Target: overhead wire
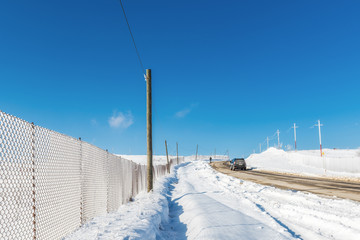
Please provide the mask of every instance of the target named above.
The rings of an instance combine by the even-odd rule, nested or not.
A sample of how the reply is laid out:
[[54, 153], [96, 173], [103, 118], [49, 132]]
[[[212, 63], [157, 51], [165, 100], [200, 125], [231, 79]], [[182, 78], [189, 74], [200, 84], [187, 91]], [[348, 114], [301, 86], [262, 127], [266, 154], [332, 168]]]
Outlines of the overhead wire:
[[141, 59], [139, 51], [136, 45], [134, 37], [128, 20], [125, 10], [123, 5], [122, 0], [119, 0], [124, 16], [127, 24], [128, 28], [133, 44], [136, 51], [137, 56], [141, 67], [141, 71], [142, 71], [145, 77], [146, 74], [145, 69], [143, 65], [142, 59]]

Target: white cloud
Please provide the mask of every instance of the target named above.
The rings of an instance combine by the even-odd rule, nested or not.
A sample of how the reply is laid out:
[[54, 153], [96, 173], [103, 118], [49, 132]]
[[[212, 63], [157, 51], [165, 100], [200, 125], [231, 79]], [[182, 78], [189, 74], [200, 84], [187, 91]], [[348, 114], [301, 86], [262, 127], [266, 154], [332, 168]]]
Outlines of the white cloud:
[[110, 117], [108, 121], [110, 126], [110, 127], [115, 128], [125, 128], [123, 129], [130, 127], [133, 123], [133, 116], [130, 111], [126, 113], [125, 114], [121, 112], [118, 113], [114, 112], [113, 116]]
[[198, 104], [191, 104], [191, 106], [179, 111], [175, 113], [175, 117], [178, 118], [183, 118], [189, 114], [194, 108], [198, 106]]
[[191, 109], [189, 108], [185, 108], [187, 109], [184, 109], [180, 111], [179, 111], [174, 115], [178, 118], [183, 118], [191, 112]]

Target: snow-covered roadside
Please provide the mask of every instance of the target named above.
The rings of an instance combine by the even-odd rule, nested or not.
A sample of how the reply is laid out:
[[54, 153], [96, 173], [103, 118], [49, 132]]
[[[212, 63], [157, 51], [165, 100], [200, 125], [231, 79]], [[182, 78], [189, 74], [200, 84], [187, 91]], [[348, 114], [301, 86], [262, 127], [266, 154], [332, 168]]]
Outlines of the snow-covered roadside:
[[[348, 200], [323, 198], [313, 194], [287, 190], [283, 190], [268, 186], [261, 185], [246, 181], [239, 180], [215, 171], [205, 162], [194, 162], [191, 170], [190, 165], [188, 169], [179, 169], [179, 185], [183, 180], [194, 187], [194, 192], [202, 193], [231, 208], [253, 218], [290, 238], [309, 239], [357, 239], [360, 235], [360, 203]], [[188, 213], [187, 209], [184, 209], [184, 222], [186, 223], [190, 218], [185, 217]], [[258, 236], [254, 239], [272, 239]], [[181, 174], [181, 171], [186, 171], [188, 174]], [[235, 237], [227, 239], [239, 239], [239, 236]], [[237, 226], [238, 229], [246, 226]], [[180, 192], [183, 187], [179, 186]], [[187, 203], [178, 203], [184, 205]], [[188, 224], [192, 224], [190, 220]], [[188, 225], [188, 229], [192, 228]]]
[[[134, 162], [140, 164], [146, 165], [147, 163], [147, 155], [130, 155], [116, 154], [116, 155]], [[167, 157], [162, 155], [154, 155], [153, 158], [153, 165], [159, 165], [166, 164], [167, 162]], [[169, 156], [169, 160], [170, 159], [176, 158], [176, 156]]]
[[[147, 155], [130, 155], [116, 154], [116, 155], [134, 162], [140, 164], [146, 165], [147, 163]], [[153, 165], [160, 165], [165, 164], [167, 163], [167, 159], [166, 155], [154, 155], [153, 158]], [[208, 159], [212, 157], [214, 161], [221, 161], [228, 160], [228, 156], [222, 155], [217, 155], [216, 157], [212, 156], [203, 155], [199, 155], [198, 154], [197, 159]], [[195, 154], [191, 156], [179, 156], [179, 158], [183, 158], [185, 162], [192, 161], [196, 159], [196, 158]], [[176, 157], [177, 156], [169, 155], [169, 159], [175, 159]]]
[[[72, 234], [63, 239], [66, 240], [97, 240], [122, 239], [155, 239], [159, 234], [161, 222], [168, 222], [169, 210], [167, 197], [169, 186], [174, 180], [175, 173], [173, 171], [171, 174], [160, 178], [155, 182], [153, 191], [151, 193], [143, 192], [139, 193], [135, 198], [134, 201], [121, 206], [117, 212], [108, 214], [106, 216], [96, 217]], [[183, 165], [184, 164], [179, 164], [176, 168]]]
[[86, 240], [99, 239], [216, 239], [335, 239], [357, 239], [360, 234], [360, 203], [348, 200], [328, 199], [311, 194], [293, 191], [288, 191], [244, 181], [225, 175], [214, 170], [209, 166], [208, 161], [196, 161], [181, 164], [167, 177], [159, 179], [156, 183], [152, 193], [140, 193], [133, 202], [122, 206], [117, 213], [109, 214], [103, 217], [96, 218], [65, 239], [82, 239]]
[[269, 148], [269, 149], [259, 154], [251, 154], [246, 160], [248, 167], [259, 170], [264, 170], [299, 174], [317, 176], [328, 176], [340, 178], [353, 178], [356, 180], [360, 180], [360, 149], [354, 149], [347, 150], [339, 149], [323, 149], [324, 156], [320, 158], [320, 154], [318, 150], [313, 150], [291, 151], [287, 152], [274, 148]]

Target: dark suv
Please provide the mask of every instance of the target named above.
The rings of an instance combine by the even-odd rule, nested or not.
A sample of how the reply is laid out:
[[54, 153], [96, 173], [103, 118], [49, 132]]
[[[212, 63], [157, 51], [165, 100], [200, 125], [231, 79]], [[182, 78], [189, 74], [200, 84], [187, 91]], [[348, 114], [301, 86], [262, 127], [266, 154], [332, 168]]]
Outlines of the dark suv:
[[246, 170], [246, 163], [244, 159], [245, 158], [235, 158], [231, 160], [230, 161], [230, 170], [231, 170], [235, 171], [236, 169], [245, 170]]

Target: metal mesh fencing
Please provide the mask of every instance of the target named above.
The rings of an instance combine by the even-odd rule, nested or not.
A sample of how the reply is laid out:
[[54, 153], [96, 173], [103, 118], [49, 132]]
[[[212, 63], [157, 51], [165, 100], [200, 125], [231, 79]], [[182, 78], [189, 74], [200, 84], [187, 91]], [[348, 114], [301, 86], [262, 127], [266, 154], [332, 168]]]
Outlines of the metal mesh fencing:
[[[146, 190], [147, 172], [147, 167], [122, 158], [83, 141], [40, 127], [0, 111], [0, 239], [60, 239], [72, 232], [92, 218], [116, 211], [120, 206], [130, 200], [140, 192]], [[154, 173], [154, 181], [167, 173], [167, 165], [157, 165], [153, 167]], [[170, 166], [177, 164], [176, 159], [171, 159]], [[179, 162], [184, 161], [181, 157]]]
[[0, 239], [30, 239], [34, 236], [33, 215], [33, 199], [34, 199], [32, 178], [33, 174], [33, 128], [31, 124], [9, 115], [0, 112], [0, 165]]
[[107, 213], [107, 195], [108, 177], [107, 152], [99, 148], [93, 146], [85, 142], [82, 142], [82, 157], [81, 161], [82, 171], [82, 195], [83, 199], [82, 210], [82, 224], [95, 217], [103, 215]]
[[109, 177], [108, 182], [107, 211], [110, 212], [116, 211], [120, 206], [123, 202], [122, 181], [122, 160], [118, 157], [114, 155], [110, 154], [108, 155]]
[[35, 211], [36, 217], [35, 219], [36, 239], [59, 239], [67, 233], [71, 233], [73, 229], [80, 226], [81, 181], [80, 150], [80, 144], [77, 140], [50, 130], [39, 127], [35, 127]]

